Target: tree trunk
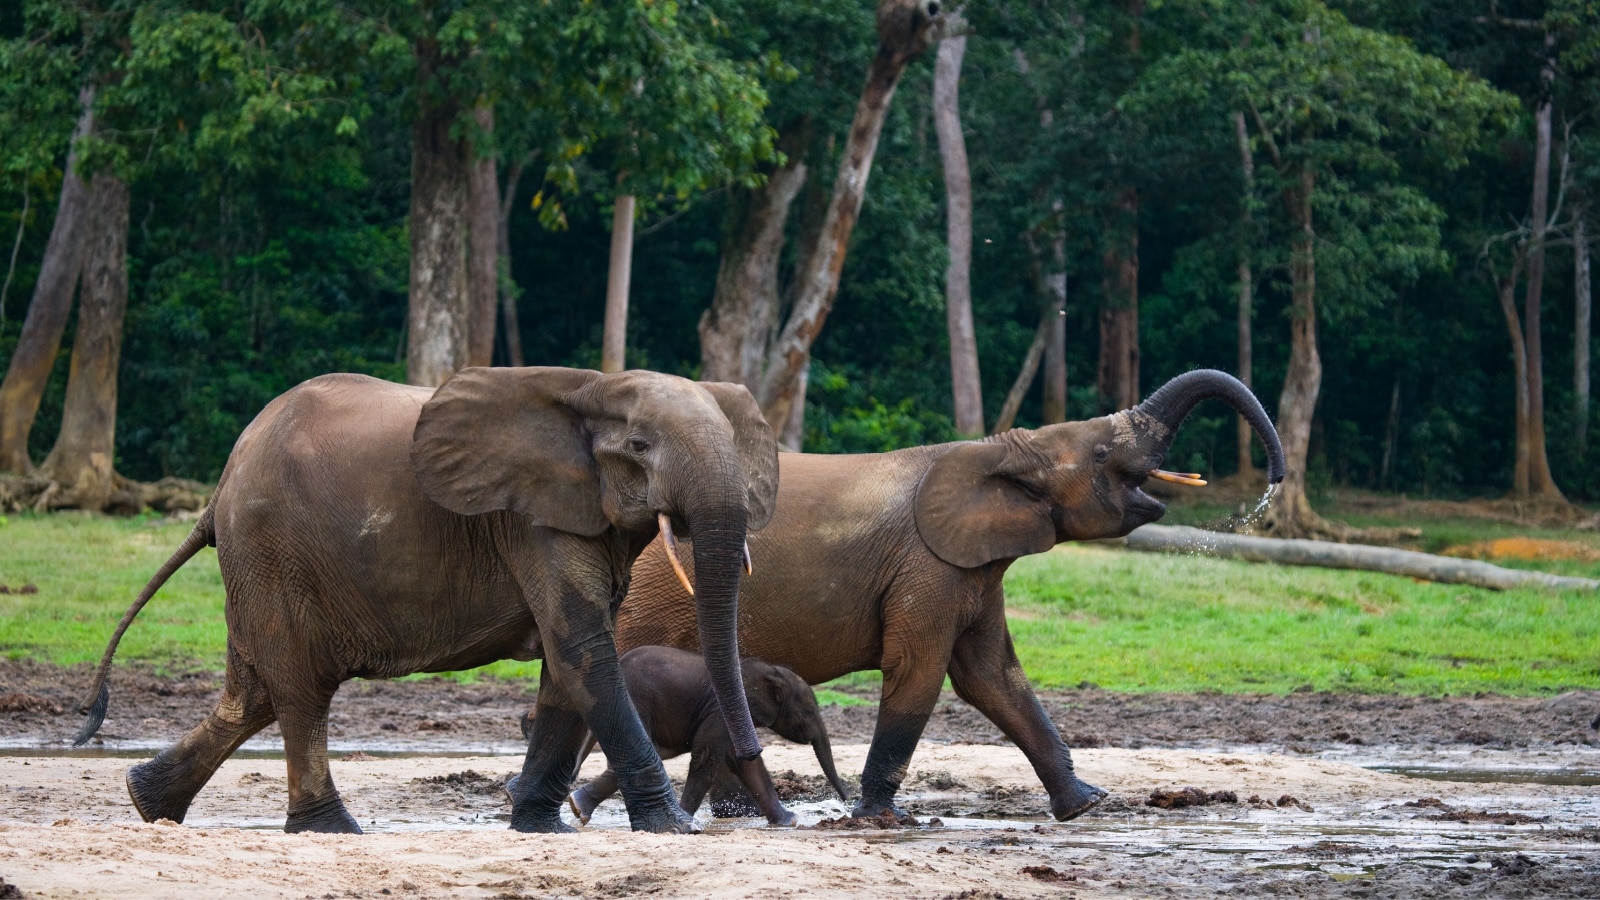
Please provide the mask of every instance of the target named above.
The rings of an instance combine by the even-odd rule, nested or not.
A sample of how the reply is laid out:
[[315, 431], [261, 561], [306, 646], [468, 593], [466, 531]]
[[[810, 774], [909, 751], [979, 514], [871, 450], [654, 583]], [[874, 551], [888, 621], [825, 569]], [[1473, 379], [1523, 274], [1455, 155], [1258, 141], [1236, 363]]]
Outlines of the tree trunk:
[[1017, 377], [1014, 381], [1003, 404], [992, 433], [998, 433], [1012, 428], [1023, 399], [1037, 372], [1046, 352], [1047, 345], [1061, 322], [1065, 299], [1064, 289], [1060, 294], [1050, 294], [1041, 309], [1040, 320]]
[[[1244, 112], [1235, 112], [1233, 118], [1240, 156], [1243, 190], [1241, 209], [1241, 233], [1237, 266], [1238, 293], [1237, 304], [1237, 378], [1248, 388], [1253, 388], [1253, 267], [1249, 248], [1251, 216], [1250, 207], [1254, 189], [1254, 164]], [[1252, 478], [1256, 472], [1252, 456], [1253, 432], [1247, 420], [1239, 415], [1236, 419], [1236, 442], [1238, 461], [1238, 474], [1241, 480]]]
[[810, 364], [808, 359], [806, 367], [802, 370], [796, 390], [795, 401], [791, 406], [791, 411], [778, 436], [780, 444], [789, 451], [800, 452], [803, 448], [806, 391], [808, 386]]
[[947, 325], [950, 348], [953, 414], [956, 433], [968, 438], [983, 435], [982, 391], [973, 320], [970, 275], [972, 252], [972, 203], [971, 180], [959, 109], [959, 84], [967, 37], [959, 11], [946, 16], [945, 28], [948, 35], [941, 40], [937, 55], [933, 87], [933, 116], [938, 140], [946, 191], [948, 264], [946, 275]]
[[509, 234], [509, 221], [517, 190], [525, 166], [523, 161], [518, 161], [507, 175], [505, 188], [502, 193], [497, 223], [498, 266], [497, 270], [498, 286], [501, 299], [504, 336], [508, 365], [521, 368], [525, 363], [520, 337], [520, 325], [517, 305], [518, 291], [510, 276], [511, 268], [511, 246]]
[[1397, 370], [1392, 386], [1389, 408], [1386, 424], [1384, 448], [1381, 459], [1378, 484], [1380, 488], [1388, 484], [1391, 465], [1396, 455], [1400, 423], [1400, 409], [1401, 391], [1400, 374]]
[[760, 384], [761, 371], [779, 314], [779, 272], [786, 222], [794, 200], [806, 180], [807, 168], [804, 159], [811, 130], [808, 116], [786, 127], [777, 144], [788, 160], [769, 175], [765, 183], [752, 189], [736, 191], [723, 244], [712, 304], [701, 317], [698, 327], [702, 358], [702, 380], [739, 383], [756, 392]]
[[56, 214], [21, 333], [0, 390], [0, 472], [27, 474], [33, 469], [28, 450], [29, 436], [58, 353], [61, 338], [70, 314], [74, 289], [79, 279], [89, 203], [88, 190], [76, 171], [78, 142], [93, 130], [92, 87], [79, 92], [83, 109], [71, 140]]
[[1515, 451], [1511, 494], [1515, 497], [1527, 497], [1529, 492], [1530, 452], [1528, 371], [1526, 346], [1522, 325], [1516, 309], [1515, 292], [1525, 257], [1519, 249], [1510, 275], [1502, 280], [1494, 273], [1497, 298], [1507, 326], [1513, 353], [1515, 404]]
[[849, 239], [863, 202], [875, 150], [892, 97], [907, 63], [924, 50], [937, 17], [929, 17], [927, 0], [881, 0], [876, 13], [879, 44], [854, 116], [816, 248], [800, 265], [793, 311], [770, 353], [757, 396], [768, 422], [785, 422], [797, 392], [799, 376], [836, 297]]
[[1574, 421], [1575, 437], [1580, 456], [1586, 456], [1587, 432], [1590, 398], [1591, 302], [1591, 275], [1586, 220], [1581, 214], [1576, 220], [1574, 235], [1575, 289], [1574, 348]]
[[115, 487], [114, 458], [118, 372], [123, 326], [127, 302], [126, 242], [129, 218], [129, 191], [125, 180], [103, 172], [93, 177], [90, 192], [90, 210], [85, 242], [81, 300], [64, 407], [62, 425], [53, 448], [40, 469], [40, 475], [58, 485], [48, 506], [99, 510], [105, 507]]
[[1100, 338], [1098, 385], [1103, 402], [1115, 411], [1137, 405], [1140, 399], [1139, 388], [1138, 284], [1139, 270], [1137, 222], [1139, 199], [1136, 191], [1126, 188], [1118, 199], [1120, 226], [1112, 231], [1121, 233], [1120, 242], [1109, 247], [1103, 256], [1105, 295], [1099, 318]]
[[[463, 141], [449, 135], [460, 109], [451, 101], [432, 106], [425, 101], [413, 128], [409, 224], [411, 249], [407, 349], [407, 379], [410, 384], [436, 387], [467, 362], [470, 325], [466, 264], [468, 151]], [[441, 64], [435, 49], [419, 49], [419, 84], [427, 84]]]
[[1045, 425], [1065, 422], [1067, 417], [1067, 375], [1065, 353], [1065, 318], [1064, 313], [1067, 297], [1067, 277], [1065, 269], [1065, 235], [1058, 232], [1052, 241], [1052, 270], [1042, 278], [1050, 300], [1047, 306], [1048, 330], [1045, 341], [1041, 421]]
[[1285, 200], [1294, 229], [1291, 262], [1291, 339], [1289, 364], [1278, 408], [1277, 425], [1285, 453], [1288, 472], [1265, 519], [1269, 532], [1288, 539], [1321, 536], [1327, 524], [1311, 508], [1306, 494], [1305, 477], [1312, 421], [1320, 390], [1321, 366], [1316, 337], [1315, 280], [1315, 236], [1312, 207], [1314, 175], [1310, 167], [1302, 167], [1298, 174], [1298, 184], [1285, 192]]
[[1563, 500], [1550, 471], [1546, 450], [1542, 374], [1541, 309], [1546, 237], [1549, 226], [1548, 207], [1552, 134], [1554, 63], [1554, 33], [1546, 36], [1547, 61], [1541, 73], [1542, 98], [1536, 112], [1536, 148], [1531, 217], [1532, 233], [1528, 254], [1523, 326], [1527, 357], [1529, 456], [1529, 491], [1535, 495]]
[[631, 193], [617, 196], [614, 204], [603, 333], [601, 371], [609, 373], [620, 372], [626, 367], [625, 353], [634, 223], [635, 198]]
[[[471, 162], [468, 181], [470, 216], [470, 256], [468, 266], [468, 306], [469, 310], [467, 366], [490, 366], [493, 358], [499, 279], [499, 218], [500, 206], [495, 157], [488, 147], [469, 150]], [[493, 107], [484, 105], [473, 109], [473, 117], [485, 134], [492, 134], [494, 127]]]

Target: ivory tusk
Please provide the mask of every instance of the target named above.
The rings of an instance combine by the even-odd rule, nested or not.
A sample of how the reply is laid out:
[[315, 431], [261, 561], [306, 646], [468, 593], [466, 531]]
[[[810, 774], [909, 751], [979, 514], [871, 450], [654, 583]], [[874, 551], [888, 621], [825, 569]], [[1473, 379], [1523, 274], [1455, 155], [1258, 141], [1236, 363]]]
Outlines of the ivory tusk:
[[743, 554], [744, 568], [746, 575], [753, 575], [753, 564], [749, 546], [747, 540], [743, 546]]
[[696, 593], [680, 560], [677, 553], [677, 544], [671, 528], [669, 517], [664, 513], [658, 513], [658, 522], [664, 547], [669, 560], [676, 575], [691, 597]]
[[1174, 473], [1159, 469], [1153, 469], [1147, 474], [1151, 477], [1167, 482], [1191, 486], [1205, 486], [1208, 482], [1200, 477], [1200, 473]]

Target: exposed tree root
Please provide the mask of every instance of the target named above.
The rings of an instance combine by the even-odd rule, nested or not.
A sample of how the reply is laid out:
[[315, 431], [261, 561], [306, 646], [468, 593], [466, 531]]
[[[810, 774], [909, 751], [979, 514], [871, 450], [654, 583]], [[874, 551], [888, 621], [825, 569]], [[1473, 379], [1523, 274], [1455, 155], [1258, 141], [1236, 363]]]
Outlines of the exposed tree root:
[[[148, 509], [166, 513], [197, 511], [204, 507], [212, 488], [199, 482], [170, 476], [153, 483], [138, 482], [114, 474], [114, 487], [104, 504], [93, 510], [120, 515], [133, 515]], [[74, 492], [60, 482], [35, 475], [24, 476], [0, 475], [0, 512], [45, 512], [58, 509], [83, 508], [74, 498]]]

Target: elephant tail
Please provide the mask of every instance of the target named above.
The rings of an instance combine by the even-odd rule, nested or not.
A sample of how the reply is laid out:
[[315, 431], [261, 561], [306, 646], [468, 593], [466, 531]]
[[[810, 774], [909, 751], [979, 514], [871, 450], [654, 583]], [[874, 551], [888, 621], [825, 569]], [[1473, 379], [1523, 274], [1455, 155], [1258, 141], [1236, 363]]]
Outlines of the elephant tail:
[[109, 701], [108, 675], [119, 642], [139, 612], [172, 575], [203, 548], [215, 544], [214, 520], [212, 506], [208, 504], [191, 532], [147, 584], [125, 613], [111, 638], [96, 672], [94, 682], [79, 707], [79, 712], [85, 714], [86, 719], [72, 746], [82, 746], [99, 730], [105, 717]]

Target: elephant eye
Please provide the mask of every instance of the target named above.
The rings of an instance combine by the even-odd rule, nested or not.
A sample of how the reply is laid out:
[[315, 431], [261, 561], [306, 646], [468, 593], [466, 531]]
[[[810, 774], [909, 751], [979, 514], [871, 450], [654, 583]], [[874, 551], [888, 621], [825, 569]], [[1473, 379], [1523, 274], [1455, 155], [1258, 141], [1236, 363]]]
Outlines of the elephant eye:
[[638, 436], [628, 438], [627, 445], [629, 450], [637, 454], [643, 454], [649, 451], [651, 445], [648, 440]]

